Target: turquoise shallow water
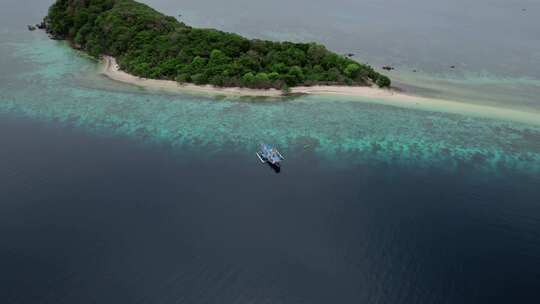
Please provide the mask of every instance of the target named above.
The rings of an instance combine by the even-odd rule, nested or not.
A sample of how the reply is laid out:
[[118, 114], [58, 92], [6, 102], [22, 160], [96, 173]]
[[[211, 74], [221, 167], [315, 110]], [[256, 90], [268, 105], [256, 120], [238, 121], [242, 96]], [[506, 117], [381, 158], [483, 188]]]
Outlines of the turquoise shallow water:
[[1, 60], [8, 73], [1, 74], [0, 111], [45, 120], [52, 120], [81, 127], [102, 134], [116, 134], [139, 138], [147, 142], [158, 142], [177, 147], [203, 146], [211, 153], [225, 146], [232, 146], [242, 153], [252, 153], [260, 141], [272, 141], [287, 153], [313, 152], [323, 160], [344, 159], [356, 164], [372, 162], [410, 166], [436, 166], [446, 170], [458, 170], [462, 166], [474, 166], [481, 170], [500, 172], [505, 169], [516, 169], [534, 173], [540, 171], [540, 127], [532, 125], [454, 114], [422, 111], [332, 97], [311, 96], [284, 100], [257, 100], [246, 98], [209, 97], [146, 91], [139, 88], [114, 82], [98, 74], [98, 64], [80, 53], [72, 50], [63, 43], [49, 40], [41, 33], [36, 32], [23, 39], [4, 42], [0, 45], [0, 54], [11, 54]]

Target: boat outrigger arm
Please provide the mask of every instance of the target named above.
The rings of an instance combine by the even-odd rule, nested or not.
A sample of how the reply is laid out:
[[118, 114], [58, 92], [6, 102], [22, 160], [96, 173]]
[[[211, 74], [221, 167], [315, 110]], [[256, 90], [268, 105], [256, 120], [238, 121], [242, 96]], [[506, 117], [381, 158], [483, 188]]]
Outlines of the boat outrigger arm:
[[256, 154], [259, 159], [262, 163], [266, 163], [265, 159], [264, 161], [263, 159], [259, 153], [258, 151]]

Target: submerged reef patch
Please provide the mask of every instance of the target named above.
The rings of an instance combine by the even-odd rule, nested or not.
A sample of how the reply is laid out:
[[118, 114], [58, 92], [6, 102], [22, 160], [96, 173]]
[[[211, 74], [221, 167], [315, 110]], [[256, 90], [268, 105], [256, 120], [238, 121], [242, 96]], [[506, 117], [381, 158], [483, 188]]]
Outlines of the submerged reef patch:
[[11, 76], [1, 76], [4, 84], [0, 93], [0, 112], [13, 113], [35, 118], [53, 120], [101, 132], [130, 136], [152, 142], [161, 142], [176, 146], [212, 146], [218, 150], [226, 144], [249, 154], [262, 141], [275, 143], [284, 151], [307, 151], [327, 160], [339, 159], [354, 163], [377, 162], [415, 166], [437, 166], [446, 170], [456, 170], [463, 166], [475, 166], [483, 170], [517, 169], [530, 172], [540, 172], [540, 127], [499, 120], [475, 118], [464, 115], [422, 111], [378, 104], [342, 100], [336, 103], [331, 96], [303, 96], [291, 100], [271, 101], [252, 101], [149, 92], [130, 86], [112, 82], [96, 73], [96, 63], [57, 42], [43, 39], [9, 46], [15, 49]]

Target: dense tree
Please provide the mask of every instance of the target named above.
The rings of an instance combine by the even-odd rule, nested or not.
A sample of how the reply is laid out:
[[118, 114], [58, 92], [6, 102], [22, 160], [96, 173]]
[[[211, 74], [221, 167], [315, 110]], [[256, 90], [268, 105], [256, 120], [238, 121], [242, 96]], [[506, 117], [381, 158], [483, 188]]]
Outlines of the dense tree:
[[380, 75], [377, 80], [376, 82], [378, 86], [383, 87], [388, 87], [391, 85], [391, 81], [387, 76], [381, 75]]
[[93, 56], [110, 55], [116, 57], [122, 69], [138, 76], [220, 86], [241, 86], [259, 88], [282, 88], [299, 85], [328, 84], [346, 84], [359, 85], [375, 83], [382, 87], [390, 86], [390, 79], [378, 73], [372, 68], [331, 52], [321, 45], [312, 43], [273, 42], [262, 40], [250, 40], [235, 34], [227, 33], [212, 29], [196, 29], [160, 13], [145, 5], [132, 0], [57, 0], [51, 7], [45, 21], [49, 32], [58, 38], [67, 39]]
[[348, 64], [344, 71], [344, 74], [348, 77], [352, 79], [355, 79], [359, 74], [360, 69], [361, 69], [359, 65], [354, 63], [350, 63], [352, 64]]

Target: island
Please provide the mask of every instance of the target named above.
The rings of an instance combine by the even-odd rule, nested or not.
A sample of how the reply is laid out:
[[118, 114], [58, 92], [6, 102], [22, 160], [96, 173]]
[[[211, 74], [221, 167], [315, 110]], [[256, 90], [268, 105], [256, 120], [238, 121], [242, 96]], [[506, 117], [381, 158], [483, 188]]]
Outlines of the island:
[[377, 72], [371, 67], [330, 51], [325, 46], [315, 43], [278, 42], [255, 39], [248, 39], [236, 34], [212, 29], [202, 29], [189, 26], [173, 17], [167, 16], [144, 4], [131, 0], [57, 0], [50, 8], [48, 14], [44, 19], [45, 28], [52, 38], [67, 40], [74, 48], [79, 49], [96, 58], [106, 58], [109, 65], [113, 62], [114, 66], [128, 74], [146, 79], [171, 81], [194, 86], [209, 86], [221, 88], [267, 89], [289, 91], [292, 87], [333, 86], [369, 86], [376, 85], [382, 88], [390, 87], [391, 82], [388, 77]]

